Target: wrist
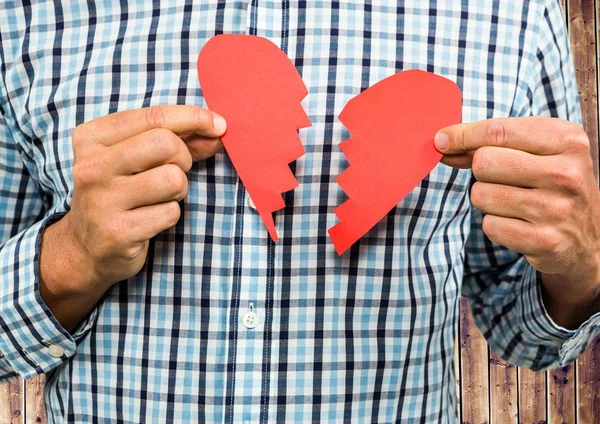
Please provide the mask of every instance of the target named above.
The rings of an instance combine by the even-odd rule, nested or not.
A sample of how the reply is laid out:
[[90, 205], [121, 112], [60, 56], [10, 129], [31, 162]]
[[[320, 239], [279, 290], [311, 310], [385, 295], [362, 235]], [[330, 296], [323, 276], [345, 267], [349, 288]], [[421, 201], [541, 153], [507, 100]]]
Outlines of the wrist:
[[39, 293], [43, 301], [63, 327], [68, 331], [74, 330], [81, 321], [95, 306], [110, 286], [102, 281], [92, 260], [77, 240], [70, 216], [66, 214], [62, 219], [48, 226], [43, 232], [39, 260]]
[[557, 324], [563, 327], [571, 329], [576, 328], [591, 316], [600, 311], [600, 267], [594, 266], [593, 270], [575, 275], [569, 276], [554, 274], [541, 274], [543, 300], [548, 313]]
[[97, 271], [94, 263], [78, 240], [74, 233], [74, 227], [71, 221], [71, 216], [68, 212], [63, 218], [47, 227], [42, 235], [39, 269], [40, 275], [40, 290], [44, 291], [47, 295], [56, 298], [70, 297], [76, 295], [84, 295], [91, 291], [106, 290], [102, 281]]

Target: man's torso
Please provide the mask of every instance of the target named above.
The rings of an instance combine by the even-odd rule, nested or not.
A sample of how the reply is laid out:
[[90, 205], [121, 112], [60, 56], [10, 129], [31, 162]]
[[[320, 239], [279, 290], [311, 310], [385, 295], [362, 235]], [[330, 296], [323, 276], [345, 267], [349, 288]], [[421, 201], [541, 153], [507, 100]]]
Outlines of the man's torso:
[[[310, 92], [302, 103], [313, 125], [299, 132], [307, 153], [292, 168], [301, 186], [284, 196], [287, 208], [274, 214], [280, 240], [273, 245], [225, 153], [193, 166], [179, 224], [152, 240], [146, 267], [135, 277], [112, 288], [97, 309], [95, 329], [81, 341], [73, 361], [49, 376], [47, 398], [49, 420], [83, 422], [238, 422], [329, 421], [333, 422], [454, 421], [456, 416], [452, 358], [465, 242], [470, 222], [468, 192], [470, 173], [439, 165], [408, 197], [342, 257], [337, 256], [326, 231], [337, 222], [332, 209], [346, 199], [335, 179], [348, 165], [338, 145], [350, 135], [336, 118], [348, 100], [372, 84], [399, 71], [417, 68], [441, 74], [456, 82], [463, 91], [463, 122], [516, 114], [525, 94], [518, 82], [524, 44], [530, 42], [534, 26], [521, 24], [531, 5], [517, 1], [352, 1], [330, 2], [216, 1], [141, 2], [110, 3], [42, 2], [0, 10], [0, 20], [10, 24], [2, 30], [2, 92], [10, 101], [4, 108], [32, 175], [37, 179], [49, 208], [68, 199], [71, 184], [71, 130], [78, 124], [115, 111], [160, 104], [204, 104], [195, 69], [196, 58], [206, 40], [218, 33], [247, 33], [267, 37], [289, 54]], [[252, 308], [259, 318], [258, 326], [248, 329], [241, 318]]]

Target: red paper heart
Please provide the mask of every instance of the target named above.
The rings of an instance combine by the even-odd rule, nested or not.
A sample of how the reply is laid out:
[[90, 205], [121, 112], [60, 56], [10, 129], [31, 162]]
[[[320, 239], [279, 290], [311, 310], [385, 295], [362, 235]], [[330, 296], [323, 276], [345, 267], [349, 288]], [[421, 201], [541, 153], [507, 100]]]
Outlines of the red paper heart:
[[288, 165], [306, 153], [297, 133], [297, 129], [312, 126], [300, 103], [308, 93], [307, 89], [292, 62], [277, 46], [267, 39], [255, 36], [226, 34], [214, 37], [208, 41], [200, 53], [197, 64], [200, 83], [204, 97], [210, 109], [224, 117], [227, 122], [227, 132], [222, 136], [223, 143], [240, 178], [274, 241], [278, 239], [272, 213], [286, 206], [280, 194], [293, 189], [299, 185]]
[[342, 142], [340, 146], [350, 165], [336, 180], [350, 199], [333, 210], [340, 222], [328, 230], [339, 256], [365, 234], [418, 185], [443, 157], [435, 148], [433, 141], [435, 134], [442, 128], [460, 122], [462, 106], [460, 90], [454, 82], [437, 75], [417, 70], [411, 70], [398, 73], [381, 81], [350, 100], [338, 117], [352, 134], [352, 138]]

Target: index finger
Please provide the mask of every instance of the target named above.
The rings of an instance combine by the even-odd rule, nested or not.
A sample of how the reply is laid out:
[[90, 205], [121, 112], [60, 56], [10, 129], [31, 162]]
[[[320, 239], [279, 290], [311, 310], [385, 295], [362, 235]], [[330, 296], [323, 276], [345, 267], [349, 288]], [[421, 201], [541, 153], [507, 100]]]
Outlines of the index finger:
[[567, 149], [562, 143], [560, 136], [566, 129], [567, 123], [558, 119], [543, 117], [526, 117], [522, 118], [500, 118], [486, 120], [474, 123], [460, 124], [448, 127], [438, 132], [435, 138], [436, 148], [442, 153], [450, 155], [463, 153], [476, 150], [484, 146], [489, 146], [509, 148], [539, 155], [552, 155], [562, 153]]
[[109, 146], [147, 131], [160, 128], [167, 129], [177, 134], [186, 133], [196, 133], [202, 136], [212, 138], [219, 137], [226, 131], [226, 124], [224, 119], [215, 113], [197, 106], [185, 105], [165, 105], [118, 112], [82, 124], [76, 128], [73, 134], [73, 141], [90, 141], [101, 145]]

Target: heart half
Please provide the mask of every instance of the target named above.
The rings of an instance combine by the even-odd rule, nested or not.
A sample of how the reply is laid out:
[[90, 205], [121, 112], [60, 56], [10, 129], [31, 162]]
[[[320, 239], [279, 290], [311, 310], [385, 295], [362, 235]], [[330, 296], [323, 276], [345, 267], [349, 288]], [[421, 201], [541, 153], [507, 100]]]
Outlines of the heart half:
[[440, 161], [443, 155], [435, 149], [433, 140], [436, 133], [442, 128], [461, 122], [462, 98], [460, 90], [455, 83], [441, 76], [418, 70], [411, 70], [398, 73], [375, 84], [349, 101], [338, 117], [353, 137], [339, 144], [350, 166], [335, 179], [349, 199], [333, 210], [340, 222], [328, 230], [339, 256], [343, 253], [384, 217], [422, 181]]
[[248, 35], [226, 34], [211, 38], [200, 52], [197, 65], [201, 88], [208, 107], [213, 111], [224, 117], [227, 122], [227, 131], [222, 137], [222, 141], [237, 172], [273, 240], [278, 238], [272, 213], [285, 207], [282, 193], [296, 188], [298, 184], [288, 165], [306, 153], [297, 132], [299, 128], [312, 126], [301, 105], [302, 99], [309, 93], [298, 72], [289, 58], [273, 42], [261, 37]]

